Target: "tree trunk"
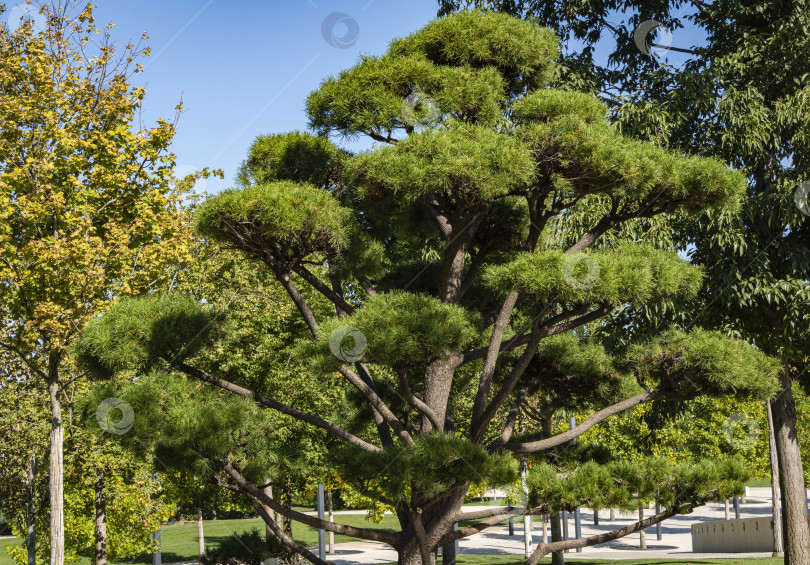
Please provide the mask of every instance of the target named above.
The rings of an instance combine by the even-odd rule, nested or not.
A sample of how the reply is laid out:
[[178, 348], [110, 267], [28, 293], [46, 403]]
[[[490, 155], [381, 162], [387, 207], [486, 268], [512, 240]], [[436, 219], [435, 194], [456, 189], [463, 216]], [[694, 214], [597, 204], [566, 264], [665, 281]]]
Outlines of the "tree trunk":
[[197, 516], [198, 542], [198, 555], [201, 557], [205, 555], [205, 543], [204, 530], [202, 509], [198, 507]]
[[36, 455], [33, 454], [26, 468], [26, 487], [28, 500], [26, 516], [26, 541], [27, 565], [36, 565], [36, 524], [37, 516], [36, 493], [36, 482], [37, 468]]
[[[555, 513], [550, 515], [551, 538], [553, 542], [558, 541], [562, 541], [562, 526], [560, 513]], [[552, 553], [552, 565], [565, 565], [565, 559], [562, 551], [559, 551]]]
[[781, 377], [782, 383], [782, 390], [773, 403], [773, 413], [775, 437], [779, 459], [779, 475], [783, 515], [783, 534], [785, 554], [785, 565], [805, 565], [810, 563], [810, 530], [808, 526], [803, 469], [798, 439], [795, 403], [791, 388], [792, 380], [789, 373], [789, 366], [785, 360]]
[[[639, 529], [640, 535], [640, 549], [647, 549], [646, 536], [645, 532], [643, 528]], [[639, 495], [638, 504], [638, 518], [641, 522], [644, 518], [644, 509], [642, 501]]]
[[[266, 539], [269, 540], [275, 537], [270, 526], [266, 524], [265, 526], [266, 530]], [[277, 522], [277, 517], [269, 506], [265, 505], [265, 511]], [[272, 485], [268, 485], [264, 490], [265, 494], [271, 499], [273, 495], [272, 490]], [[267, 480], [268, 484], [270, 482], [269, 477]]]
[[95, 565], [106, 565], [107, 561], [107, 528], [106, 505], [105, 480], [105, 475], [103, 471], [97, 471], [94, 487], [95, 493], [94, 503], [95, 511], [95, 527], [94, 531], [95, 545], [95, 550], [94, 561]]
[[616, 521], [615, 508], [611, 507], [610, 509], [609, 520], [611, 521]]
[[63, 482], [63, 433], [61, 409], [61, 402], [59, 398], [58, 359], [51, 358], [49, 362], [49, 375], [48, 386], [52, 416], [52, 422], [50, 434], [49, 494], [50, 498], [50, 565], [64, 565], [64, 505]]
[[548, 524], [548, 517], [547, 515], [543, 515], [542, 520], [542, 543], [548, 543], [548, 538], [547, 536], [548, 532], [547, 528]]
[[772, 481], [772, 506], [774, 541], [772, 557], [783, 557], [784, 553], [782, 523], [780, 506], [779, 485], [779, 470], [777, 449], [776, 445], [771, 405], [770, 401], [766, 401], [766, 409], [768, 422], [769, 448]]
[[397, 564], [399, 565], [436, 565], [436, 553], [431, 551], [430, 556], [431, 562], [427, 564], [424, 564], [422, 557], [418, 539], [414, 535], [398, 552], [398, 559]]
[[[330, 488], [327, 492], [327, 502], [328, 518], [330, 522], [334, 522], [333, 513], [333, 508], [332, 491]], [[328, 551], [329, 555], [334, 555], [334, 532], [330, 531], [328, 534]]]

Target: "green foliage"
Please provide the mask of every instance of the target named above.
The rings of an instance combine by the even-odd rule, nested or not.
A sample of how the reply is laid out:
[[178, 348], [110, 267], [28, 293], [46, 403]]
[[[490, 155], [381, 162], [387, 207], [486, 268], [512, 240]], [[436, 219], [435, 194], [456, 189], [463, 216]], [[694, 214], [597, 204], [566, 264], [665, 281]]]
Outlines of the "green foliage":
[[414, 135], [392, 147], [360, 155], [347, 163], [348, 172], [362, 197], [374, 200], [392, 196], [407, 201], [413, 201], [429, 194], [435, 195], [444, 203], [459, 207], [479, 205], [506, 194], [529, 182], [535, 170], [529, 152], [514, 138], [483, 127], [459, 125], [451, 128]]
[[594, 304], [607, 303], [617, 305], [629, 302], [637, 305], [656, 302], [667, 298], [694, 296], [700, 288], [702, 277], [700, 270], [691, 266], [672, 252], [626, 244], [611, 250], [596, 250], [565, 256], [562, 251], [553, 250], [519, 254], [517, 258], [503, 265], [488, 266], [484, 273], [484, 280], [501, 293], [516, 289], [530, 296], [534, 301], [541, 302], [556, 298], [566, 301]]
[[236, 246], [251, 253], [255, 257], [281, 269], [287, 268], [311, 253], [318, 251], [326, 252], [338, 250], [346, 244], [346, 228], [350, 213], [342, 207], [329, 192], [310, 185], [299, 184], [289, 181], [279, 181], [271, 183], [224, 191], [208, 199], [200, 206], [195, 215], [195, 227], [199, 234], [217, 241]]
[[92, 321], [75, 345], [75, 356], [98, 378], [107, 378], [121, 371], [147, 372], [161, 360], [182, 360], [192, 355], [201, 348], [209, 337], [206, 332], [212, 327], [215, 312], [186, 295], [170, 293], [155, 293], [143, 297], [123, 299], [103, 315]]
[[607, 108], [597, 97], [579, 92], [556, 89], [544, 89], [532, 92], [514, 102], [511, 107], [512, 114], [515, 122], [521, 124], [537, 122], [548, 122], [564, 116], [574, 115], [585, 123], [604, 123], [607, 117]]
[[625, 361], [642, 383], [655, 383], [681, 391], [684, 395], [701, 394], [720, 395], [735, 394], [767, 399], [773, 397], [780, 388], [778, 383], [779, 363], [746, 343], [726, 337], [722, 333], [695, 329], [688, 333], [673, 331], [652, 342], [629, 347]]
[[567, 472], [561, 473], [554, 466], [543, 463], [533, 466], [529, 475], [529, 507], [542, 507], [543, 512], [573, 511], [578, 505], [597, 509], [610, 507], [631, 510], [637, 509], [637, 498], [658, 500], [664, 508], [676, 508], [683, 513], [690, 512], [693, 507], [711, 500], [730, 498], [743, 492], [745, 483], [752, 477], [742, 460], [734, 458], [720, 462], [708, 459], [697, 462], [673, 464], [661, 458], [649, 457], [632, 461], [628, 460], [600, 464], [593, 462], [587, 462]]
[[545, 406], [557, 409], [581, 409], [585, 406], [599, 406], [612, 403], [640, 392], [637, 381], [627, 370], [620, 367], [614, 356], [607, 351], [604, 346], [593, 338], [583, 338], [570, 333], [566, 333], [541, 341], [536, 354], [537, 361], [531, 364], [526, 373], [526, 382], [531, 384], [530, 394], [541, 397]]
[[297, 183], [308, 184], [323, 188], [331, 186], [338, 177], [344, 153], [330, 142], [328, 138], [314, 136], [307, 133], [295, 131], [283, 134], [258, 136], [253, 142], [248, 151], [248, 157], [241, 165], [237, 175], [240, 185], [245, 186], [267, 184], [276, 181], [291, 181]]
[[202, 565], [260, 565], [267, 559], [280, 556], [286, 551], [286, 547], [282, 545], [280, 541], [273, 537], [267, 539], [255, 528], [248, 532], [237, 533], [235, 532], [214, 547], [207, 546], [205, 554], [199, 558]]
[[468, 311], [455, 305], [445, 304], [433, 297], [398, 290], [379, 294], [366, 301], [361, 309], [351, 316], [328, 321], [320, 327], [318, 340], [300, 343], [298, 354], [299, 358], [308, 359], [321, 371], [333, 370], [345, 361], [338, 358], [331, 348], [337, 348], [341, 351], [353, 351], [358, 345], [357, 340], [347, 328], [354, 328], [360, 331], [367, 342], [364, 358], [371, 363], [402, 367], [415, 366], [424, 366], [429, 360], [462, 350], [475, 336], [475, 317]]
[[553, 32], [523, 21], [500, 14], [475, 12], [463, 12], [451, 17], [435, 20], [411, 36], [391, 42], [390, 53], [394, 56], [423, 55], [437, 65], [468, 66], [475, 68], [494, 67], [506, 80], [510, 87], [509, 94], [514, 95], [524, 88], [536, 88], [547, 84], [555, 70], [554, 62], [558, 54], [558, 40]]
[[376, 492], [383, 492], [385, 500], [395, 504], [409, 501], [412, 489], [417, 489], [422, 494], [431, 498], [444, 494], [456, 484], [475, 478], [476, 483], [488, 486], [498, 486], [514, 482], [517, 478], [517, 461], [512, 454], [491, 454], [482, 446], [454, 434], [434, 432], [430, 434], [417, 437], [415, 446], [408, 448], [396, 446], [386, 449], [380, 453], [372, 453], [344, 450], [337, 454], [336, 463], [344, 469], [344, 475], [350, 483], [372, 498], [376, 497]]

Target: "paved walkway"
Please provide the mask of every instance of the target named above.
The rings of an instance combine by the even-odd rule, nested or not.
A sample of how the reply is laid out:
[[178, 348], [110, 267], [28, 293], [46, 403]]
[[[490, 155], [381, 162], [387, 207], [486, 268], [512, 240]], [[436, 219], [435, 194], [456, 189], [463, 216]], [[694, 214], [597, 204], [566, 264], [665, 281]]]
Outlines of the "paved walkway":
[[[771, 553], [738, 553], [729, 555], [713, 554], [697, 554], [692, 552], [691, 525], [700, 522], [725, 519], [724, 503], [711, 503], [688, 515], [674, 517], [662, 522], [662, 540], [657, 542], [655, 526], [646, 530], [647, 550], [639, 549], [639, 533], [633, 534], [602, 545], [585, 548], [579, 553], [572, 551], [566, 554], [566, 559], [588, 558], [611, 559], [671, 559], [689, 560], [726, 557], [733, 558], [756, 557], [769, 557]], [[508, 525], [497, 526], [459, 541], [457, 553], [522, 556], [524, 552], [522, 519], [515, 519], [515, 536], [508, 536]], [[335, 544], [335, 554], [328, 557], [338, 565], [396, 563], [396, 553], [390, 546], [377, 542], [359, 541]], [[600, 526], [593, 526], [593, 511], [584, 509], [582, 513], [582, 534], [586, 536], [614, 530], [637, 521], [637, 514], [617, 515], [617, 520], [611, 522], [606, 520], [607, 511], [600, 512]], [[770, 488], [751, 488], [747, 503], [741, 506], [741, 518], [756, 517], [771, 514]], [[536, 522], [532, 540], [539, 542], [542, 532], [540, 523]], [[569, 521], [569, 535], [574, 536], [574, 518]], [[468, 510], [480, 510], [486, 507], [469, 507]], [[648, 509], [644, 515], [648, 517], [654, 512]], [[735, 518], [733, 506], [730, 510], [730, 517]]]

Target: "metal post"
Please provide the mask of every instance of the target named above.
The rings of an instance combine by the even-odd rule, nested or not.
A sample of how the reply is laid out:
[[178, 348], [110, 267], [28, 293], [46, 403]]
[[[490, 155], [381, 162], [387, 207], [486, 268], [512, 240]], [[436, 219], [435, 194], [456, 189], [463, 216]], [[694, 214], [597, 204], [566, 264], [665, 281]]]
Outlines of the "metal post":
[[[575, 513], [575, 539], [579, 539], [582, 537], [581, 528], [581, 514], [580, 509], [581, 508], [577, 507]], [[576, 551], [578, 553], [582, 553], [582, 548], [577, 546]]]
[[[455, 540], [443, 546], [442, 551], [442, 561], [443, 565], [456, 565], [457, 541]], [[454, 523], [451, 531], [458, 531], [458, 524]]]
[[[318, 483], [317, 492], [317, 509], [318, 517], [321, 521], [325, 519], [324, 485], [322, 483]], [[318, 533], [319, 557], [322, 561], [326, 559], [326, 547], [325, 530], [319, 528]]]
[[734, 499], [735, 518], [740, 520], [740, 510], [739, 497], [735, 496]]
[[[561, 512], [562, 526], [562, 541], [568, 541], [568, 514], [565, 510]], [[565, 550], [566, 553], [570, 550]]]
[[[659, 522], [656, 525], [656, 530], [657, 540], [660, 541], [662, 540], [662, 524], [663, 523]], [[661, 510], [660, 509], [660, 503], [656, 502], [656, 504], [655, 508], [656, 514], [659, 514]]]
[[599, 525], [599, 520], [598, 509], [594, 509], [594, 525], [597, 526]]
[[[512, 536], [515, 535], [514, 532], [514, 518], [510, 516], [509, 520], [508, 521], [508, 535]], [[511, 514], [511, 511], [514, 507], [512, 503], [511, 502], [508, 506]]]

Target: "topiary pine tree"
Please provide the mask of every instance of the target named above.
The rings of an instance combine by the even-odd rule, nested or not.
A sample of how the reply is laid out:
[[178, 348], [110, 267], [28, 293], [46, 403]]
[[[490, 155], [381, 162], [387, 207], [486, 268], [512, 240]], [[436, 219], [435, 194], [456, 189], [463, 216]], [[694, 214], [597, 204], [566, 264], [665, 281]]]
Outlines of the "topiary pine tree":
[[[329, 523], [287, 509], [260, 489], [265, 474], [238, 443], [213, 459], [230, 487], [280, 514], [330, 531], [391, 544], [403, 564], [433, 563], [436, 548], [490, 527], [514, 514], [553, 512], [586, 503], [622, 506], [634, 496], [655, 490], [665, 510], [610, 535], [618, 538], [741, 487], [745, 473], [734, 463], [662, 470], [656, 460], [635, 467], [590, 465], [571, 479], [554, 479], [555, 470], [543, 467], [531, 477], [530, 498], [517, 507], [461, 513], [469, 485], [503, 485], [517, 480], [515, 453], [542, 454], [566, 444], [608, 417], [648, 401], [735, 393], [769, 398], [776, 390], [774, 363], [749, 346], [709, 332], [670, 332], [616, 351], [576, 341], [554, 350], [543, 341], [584, 328], [617, 311], [696, 295], [703, 275], [671, 251], [648, 248], [632, 242], [590, 249], [599, 238], [622, 223], [676, 211], [691, 213], [734, 206], [745, 187], [745, 178], [714, 160], [680, 155], [624, 137], [606, 122], [606, 109], [596, 97], [547, 88], [556, 71], [557, 41], [550, 31], [502, 14], [462, 13], [433, 22], [417, 33], [393, 42], [385, 56], [363, 58], [358, 65], [323, 83], [306, 101], [311, 125], [320, 137], [298, 133], [259, 138], [239, 175], [242, 186], [207, 199], [196, 213], [196, 228], [203, 237], [233, 247], [266, 267], [288, 294], [312, 335], [296, 348], [299, 379], [342, 377], [369, 414], [368, 427], [349, 426], [337, 412], [331, 420], [274, 399], [271, 391], [252, 390], [235, 375], [228, 379], [196, 362], [201, 353], [216, 346], [221, 311], [182, 296], [160, 295], [125, 301], [89, 325], [77, 349], [80, 360], [101, 378], [123, 370], [144, 374], [159, 369], [208, 383], [328, 432], [343, 444], [332, 452], [341, 477], [394, 508], [402, 530], [394, 533]], [[569, 379], [543, 380], [548, 371], [577, 378], [576, 387], [604, 389], [606, 372], [621, 385], [601, 396], [602, 408], [571, 431], [539, 439], [514, 435], [515, 420], [537, 380], [564, 395]], [[327, 136], [367, 136], [383, 145], [355, 156], [336, 149]], [[601, 536], [538, 546], [533, 562], [549, 552], [606, 541]], [[312, 306], [313, 291], [333, 304], [334, 313]], [[587, 219], [574, 234], [565, 220], [574, 214]], [[475, 525], [452, 530], [461, 519], [477, 521]], [[456, 401], [471, 395], [471, 405]]]

